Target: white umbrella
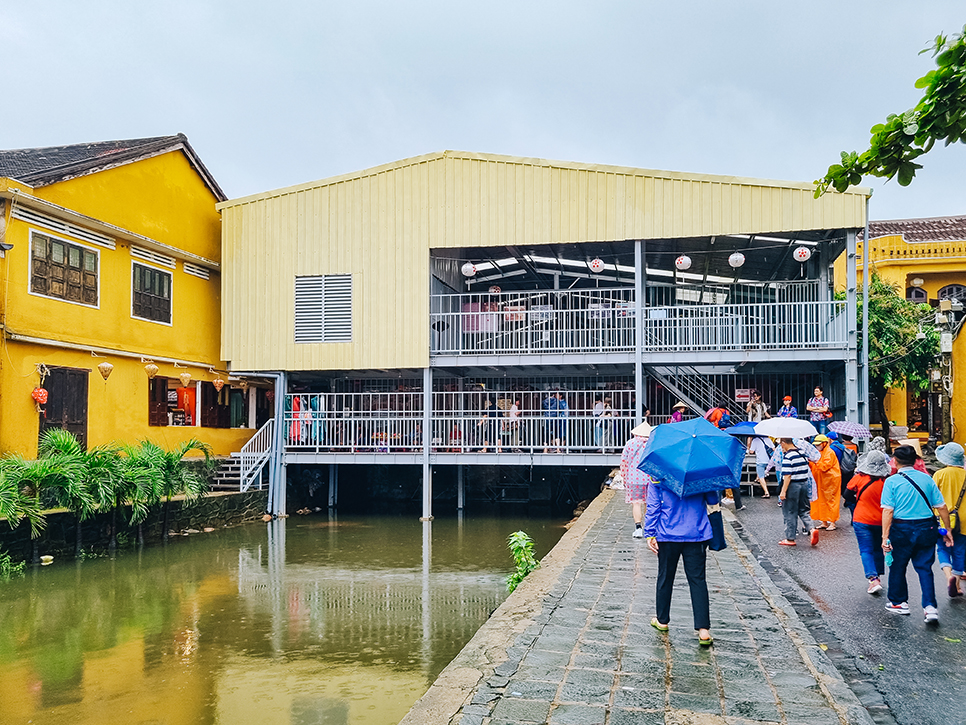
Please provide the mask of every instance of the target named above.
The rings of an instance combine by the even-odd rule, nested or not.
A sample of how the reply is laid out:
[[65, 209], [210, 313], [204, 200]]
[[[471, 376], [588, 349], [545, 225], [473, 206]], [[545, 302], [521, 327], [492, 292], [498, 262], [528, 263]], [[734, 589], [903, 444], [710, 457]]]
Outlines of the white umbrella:
[[806, 438], [818, 435], [818, 431], [810, 422], [796, 418], [774, 417], [755, 424], [755, 430], [757, 434], [778, 438]]

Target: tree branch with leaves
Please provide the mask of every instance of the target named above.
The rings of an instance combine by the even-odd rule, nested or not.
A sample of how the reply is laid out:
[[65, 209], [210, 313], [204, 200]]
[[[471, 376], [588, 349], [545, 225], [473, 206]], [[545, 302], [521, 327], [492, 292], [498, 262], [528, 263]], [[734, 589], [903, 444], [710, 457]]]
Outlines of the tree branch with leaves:
[[938, 140], [947, 145], [966, 141], [966, 26], [962, 32], [951, 36], [940, 34], [931, 45], [919, 54], [932, 52], [938, 66], [916, 81], [915, 87], [924, 91], [922, 98], [914, 108], [900, 114], [890, 114], [885, 122], [872, 127], [869, 149], [862, 153], [842, 152], [841, 163], [831, 165], [823, 178], [816, 181], [815, 198], [819, 198], [831, 188], [841, 193], [860, 183], [865, 175], [889, 179], [895, 178], [901, 186], [908, 186], [922, 166], [916, 160], [931, 150]]

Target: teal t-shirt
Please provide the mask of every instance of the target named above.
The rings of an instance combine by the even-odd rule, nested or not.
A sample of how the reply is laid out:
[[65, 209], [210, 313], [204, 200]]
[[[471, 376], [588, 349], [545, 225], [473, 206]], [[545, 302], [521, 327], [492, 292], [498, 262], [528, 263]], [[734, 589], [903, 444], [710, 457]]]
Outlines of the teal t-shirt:
[[933, 517], [933, 511], [913, 485], [901, 474], [905, 474], [916, 483], [928, 499], [932, 507], [937, 507], [945, 504], [942, 494], [931, 477], [911, 467], [903, 467], [898, 473], [888, 477], [883, 486], [881, 501], [882, 508], [892, 508], [894, 518], [907, 520], [926, 519]]

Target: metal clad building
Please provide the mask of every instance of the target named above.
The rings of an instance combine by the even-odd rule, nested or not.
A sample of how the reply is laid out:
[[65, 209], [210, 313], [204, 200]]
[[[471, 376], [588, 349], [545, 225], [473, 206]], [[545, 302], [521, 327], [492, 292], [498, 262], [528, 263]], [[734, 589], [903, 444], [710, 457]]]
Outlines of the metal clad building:
[[[428, 367], [430, 354], [429, 319], [430, 249], [489, 247], [746, 235], [822, 229], [854, 229], [864, 227], [867, 189], [813, 199], [811, 184], [657, 171], [449, 151], [418, 157], [354, 173], [222, 203], [224, 273], [222, 299], [222, 355], [237, 370], [355, 370]], [[352, 342], [295, 344], [295, 277], [318, 275], [352, 275]]]

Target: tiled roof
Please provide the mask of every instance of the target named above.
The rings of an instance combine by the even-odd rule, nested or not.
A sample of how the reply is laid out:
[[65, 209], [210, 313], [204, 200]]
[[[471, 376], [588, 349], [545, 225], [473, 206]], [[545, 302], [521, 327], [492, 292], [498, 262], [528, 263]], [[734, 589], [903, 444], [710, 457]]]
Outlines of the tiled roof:
[[945, 217], [890, 220], [882, 221], [869, 221], [869, 228], [870, 238], [874, 240], [879, 237], [895, 235], [901, 235], [906, 242], [953, 241], [961, 241], [966, 240], [966, 216], [951, 216]]
[[12, 178], [32, 186], [43, 186], [174, 150], [182, 150], [220, 202], [227, 198], [192, 148], [183, 133], [171, 136], [109, 141], [28, 149], [0, 150], [0, 176]]

